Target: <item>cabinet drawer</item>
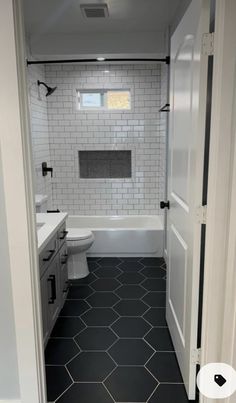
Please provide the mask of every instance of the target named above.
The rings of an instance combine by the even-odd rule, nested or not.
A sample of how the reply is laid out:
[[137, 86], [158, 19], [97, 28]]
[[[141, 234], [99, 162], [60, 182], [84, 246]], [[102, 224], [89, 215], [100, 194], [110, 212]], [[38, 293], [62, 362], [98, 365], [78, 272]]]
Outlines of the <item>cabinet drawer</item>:
[[59, 254], [60, 258], [60, 266], [61, 272], [60, 276], [61, 280], [61, 293], [62, 300], [61, 302], [63, 307], [63, 305], [65, 300], [68, 293], [69, 288], [68, 273], [68, 269], [67, 262], [68, 258], [67, 247], [66, 242], [62, 247]]
[[41, 277], [50, 263], [54, 257], [57, 251], [57, 238], [55, 235], [51, 241], [49, 241], [49, 242], [45, 248], [41, 253], [39, 256], [39, 260], [40, 276]]
[[67, 245], [65, 242], [61, 249], [59, 253], [60, 259], [60, 264], [62, 265], [67, 264], [68, 256]]
[[59, 229], [57, 233], [57, 239], [58, 247], [59, 249], [66, 240], [67, 231], [66, 230], [66, 223], [65, 221]]
[[60, 285], [59, 259], [57, 254], [57, 257], [55, 258], [50, 266], [47, 271], [47, 282], [48, 304], [48, 311], [49, 329], [50, 333], [53, 328], [58, 316], [60, 309], [61, 300], [60, 297], [61, 294]]

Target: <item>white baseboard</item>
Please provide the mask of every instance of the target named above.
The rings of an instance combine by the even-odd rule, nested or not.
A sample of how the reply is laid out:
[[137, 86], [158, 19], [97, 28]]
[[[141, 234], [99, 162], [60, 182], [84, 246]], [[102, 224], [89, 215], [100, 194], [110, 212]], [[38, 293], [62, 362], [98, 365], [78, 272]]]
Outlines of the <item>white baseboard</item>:
[[7, 399], [3, 399], [5, 400], [0, 399], [0, 403], [22, 403], [21, 400], [17, 400]]

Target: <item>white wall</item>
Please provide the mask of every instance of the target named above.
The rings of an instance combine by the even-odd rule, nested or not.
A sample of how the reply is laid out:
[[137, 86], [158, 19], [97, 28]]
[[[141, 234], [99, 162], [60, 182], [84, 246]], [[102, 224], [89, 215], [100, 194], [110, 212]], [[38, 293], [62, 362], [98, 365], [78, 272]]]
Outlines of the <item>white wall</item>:
[[182, 0], [175, 16], [171, 24], [170, 25], [170, 33], [173, 34], [173, 33], [177, 27], [186, 11], [192, 0]]
[[[161, 65], [139, 65], [88, 66], [72, 65], [46, 65], [46, 81], [59, 87], [55, 93], [48, 98], [48, 111], [51, 159], [55, 174], [53, 180], [53, 207], [67, 211], [72, 214], [108, 214], [159, 214], [159, 202], [164, 196], [165, 168], [165, 117], [158, 112], [162, 102], [161, 89], [166, 93], [166, 78], [161, 82]], [[78, 157], [78, 150], [133, 150], [133, 179], [100, 179], [96, 180], [79, 178]], [[109, 89], [118, 88], [130, 89], [132, 96], [132, 111], [96, 112], [78, 111], [76, 103], [76, 88], [105, 88]], [[104, 69], [109, 70], [109, 74], [104, 73]]]
[[15, 399], [19, 397], [19, 382], [17, 364], [17, 356], [13, 306], [12, 300], [11, 277], [10, 271], [9, 250], [6, 217], [3, 180], [1, 153], [1, 148], [0, 150], [0, 221], [1, 225], [0, 238], [0, 254], [1, 258], [0, 277], [0, 320], [1, 324], [0, 335], [0, 401], [4, 399]]
[[50, 167], [51, 163], [49, 144], [49, 132], [48, 127], [47, 104], [47, 99], [45, 95], [46, 91], [45, 87], [43, 86], [38, 87], [37, 80], [45, 82], [45, 69], [43, 65], [37, 65], [32, 67], [28, 66], [28, 85], [30, 105], [31, 129], [33, 151], [33, 155], [35, 170], [35, 194], [48, 194], [48, 206], [50, 209], [52, 196], [52, 183], [50, 175], [43, 177], [42, 174], [42, 162], [47, 162]]
[[31, 52], [35, 57], [48, 58], [52, 58], [56, 56], [63, 58], [70, 56], [75, 57], [91, 57], [93, 58], [102, 54], [108, 57], [113, 57], [117, 58], [120, 54], [124, 57], [160, 57], [166, 56], [165, 39], [165, 34], [163, 31], [155, 32], [142, 32], [123, 32], [116, 33], [112, 32], [107, 33], [65, 34], [61, 33], [53, 34], [41, 34], [30, 38], [30, 46]]

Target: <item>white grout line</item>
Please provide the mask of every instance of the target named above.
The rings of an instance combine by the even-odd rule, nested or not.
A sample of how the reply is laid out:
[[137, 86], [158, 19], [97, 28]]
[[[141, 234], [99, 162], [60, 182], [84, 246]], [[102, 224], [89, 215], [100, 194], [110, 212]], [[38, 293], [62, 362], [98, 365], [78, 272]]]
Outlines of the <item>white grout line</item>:
[[55, 401], [55, 403], [66, 393], [69, 389], [73, 386], [74, 382], [58, 397], [57, 398]]
[[115, 403], [116, 403], [112, 395], [109, 390], [106, 386], [104, 382], [105, 382], [104, 380], [103, 383], [102, 383], [104, 387], [113, 401]]
[[[155, 388], [152, 393], [149, 397], [147, 401], [146, 402], [146, 403], [150, 402], [149, 401], [156, 391], [160, 384], [159, 381], [157, 385]], [[160, 402], [163, 403], [165, 402]]]

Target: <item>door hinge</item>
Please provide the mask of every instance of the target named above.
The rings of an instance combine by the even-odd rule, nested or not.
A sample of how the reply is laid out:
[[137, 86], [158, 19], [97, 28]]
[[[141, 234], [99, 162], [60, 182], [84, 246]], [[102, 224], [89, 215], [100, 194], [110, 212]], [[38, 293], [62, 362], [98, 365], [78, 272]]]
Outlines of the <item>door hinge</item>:
[[200, 365], [201, 361], [201, 349], [199, 348], [197, 349], [193, 349], [192, 352], [191, 356], [192, 362], [193, 364], [197, 364]]
[[201, 206], [196, 209], [196, 214], [197, 222], [200, 224], [206, 224], [207, 220], [207, 205], [203, 205], [205, 206]]
[[204, 33], [202, 37], [202, 54], [205, 55], [210, 56], [214, 54], [214, 33]]

